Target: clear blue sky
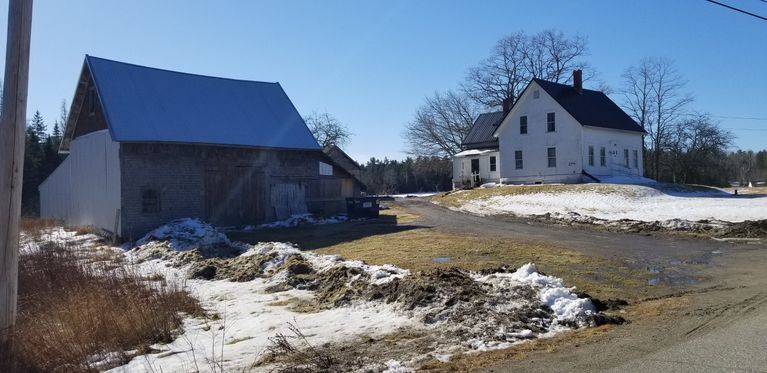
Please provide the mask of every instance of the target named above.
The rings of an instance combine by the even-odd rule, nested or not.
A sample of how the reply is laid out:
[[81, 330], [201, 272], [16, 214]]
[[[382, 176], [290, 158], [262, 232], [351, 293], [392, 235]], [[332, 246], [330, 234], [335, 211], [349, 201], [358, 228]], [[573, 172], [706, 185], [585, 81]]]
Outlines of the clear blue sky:
[[[688, 89], [697, 98], [692, 108], [721, 117], [750, 117], [762, 120], [719, 119], [737, 135], [737, 146], [746, 149], [767, 149], [767, 22], [699, 0], [671, 1], [341, 1], [238, 1], [138, 0], [123, 1], [83, 0], [35, 0], [31, 55], [28, 115], [39, 109], [50, 126], [57, 116], [62, 98], [70, 102], [85, 54], [150, 66], [223, 77], [280, 82], [302, 114], [326, 110], [348, 125], [354, 134], [347, 153], [361, 162], [373, 157], [404, 158], [401, 131], [426, 96], [434, 92], [457, 87], [467, 68], [486, 56], [496, 41], [508, 33], [523, 30], [534, 33], [547, 28], [557, 28], [569, 35], [579, 33], [589, 38], [591, 65], [599, 71], [601, 79], [614, 89], [620, 88], [622, 70], [646, 56], [665, 56], [673, 59], [689, 82]], [[757, 0], [720, 0], [767, 16], [767, 3]], [[7, 17], [7, 1], [2, 1], [1, 18]], [[5, 26], [0, 41], [5, 50]]]

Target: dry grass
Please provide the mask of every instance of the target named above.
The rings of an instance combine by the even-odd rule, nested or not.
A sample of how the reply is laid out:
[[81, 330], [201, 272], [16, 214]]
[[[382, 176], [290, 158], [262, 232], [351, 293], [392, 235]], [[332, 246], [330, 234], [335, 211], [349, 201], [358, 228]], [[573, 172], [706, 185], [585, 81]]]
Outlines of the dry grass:
[[132, 355], [129, 351], [145, 352], [152, 343], [170, 342], [178, 332], [184, 314], [203, 314], [199, 304], [184, 291], [179, 284], [170, 284], [163, 281], [147, 283], [146, 279], [127, 266], [104, 262], [93, 262], [86, 264], [69, 249], [48, 242], [39, 251], [21, 254], [19, 270], [19, 311], [15, 337], [14, 368], [2, 371], [37, 372], [88, 372], [109, 367], [97, 365], [99, 361], [111, 353], [112, 363], [125, 363]]
[[767, 195], [767, 187], [754, 187], [750, 188], [746, 187], [734, 187], [730, 188], [726, 188], [725, 190], [731, 193], [734, 193], [734, 190], [737, 190], [739, 194], [762, 194]]
[[483, 189], [481, 188], [445, 193], [432, 197], [432, 200], [449, 207], [459, 207], [472, 200], [485, 199], [497, 196], [508, 196], [541, 193], [585, 192], [593, 192], [607, 195], [614, 194], [632, 195], [631, 189], [623, 185], [607, 184], [542, 184], [540, 185], [509, 185], [500, 187]]
[[[368, 237], [327, 247], [316, 251], [321, 254], [336, 254], [348, 259], [358, 259], [373, 264], [390, 264], [416, 271], [437, 268], [458, 267], [470, 270], [476, 270], [506, 266], [516, 268], [528, 262], [535, 262], [541, 272], [552, 274], [564, 279], [566, 283], [599, 298], [640, 298], [646, 296], [651, 289], [647, 285], [650, 273], [630, 268], [621, 262], [589, 256], [570, 250], [520, 240], [498, 239], [469, 235], [458, 235], [424, 229], [418, 229]], [[433, 258], [449, 258], [448, 262], [438, 262]]]
[[[470, 201], [485, 199], [497, 196], [509, 196], [540, 193], [588, 192], [609, 195], [621, 195], [629, 197], [636, 195], [637, 185], [607, 184], [542, 184], [540, 185], [508, 185], [494, 188], [465, 190], [446, 193], [432, 197], [432, 200], [449, 207], [460, 207]], [[686, 184], [658, 184], [654, 186], [641, 186], [645, 188], [656, 188], [666, 193], [721, 192], [721, 189], [702, 185]]]

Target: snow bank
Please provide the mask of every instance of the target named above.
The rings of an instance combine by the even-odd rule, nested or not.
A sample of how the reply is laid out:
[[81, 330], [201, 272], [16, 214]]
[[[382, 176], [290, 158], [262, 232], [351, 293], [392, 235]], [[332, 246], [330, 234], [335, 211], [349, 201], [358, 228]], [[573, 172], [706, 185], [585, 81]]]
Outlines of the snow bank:
[[328, 217], [319, 217], [309, 213], [305, 214], [296, 214], [287, 219], [263, 224], [256, 226], [247, 226], [242, 230], [247, 231], [253, 231], [258, 229], [281, 228], [293, 227], [301, 225], [321, 225], [341, 223], [349, 220], [348, 215], [339, 215]]
[[687, 221], [716, 220], [731, 222], [767, 219], [767, 197], [757, 197], [735, 196], [720, 192], [689, 192], [674, 190], [666, 191], [645, 186], [631, 185], [616, 185], [616, 193], [605, 193], [600, 191], [543, 192], [527, 194], [494, 196], [484, 199], [468, 201], [459, 210], [483, 215], [504, 214], [509, 213], [522, 216], [531, 216], [549, 214], [556, 216], [563, 216], [572, 213], [612, 221], [627, 219], [648, 222], [678, 219]]
[[195, 218], [184, 218], [175, 220], [152, 231], [136, 242], [139, 247], [153, 241], [167, 241], [171, 250], [181, 251], [185, 251], [203, 247], [227, 246], [231, 246], [232, 244], [225, 234], [217, 230], [213, 226]]
[[556, 325], [570, 325], [574, 323], [580, 326], [586, 326], [588, 317], [596, 314], [596, 309], [590, 300], [585, 298], [579, 298], [573, 292], [574, 288], [565, 287], [562, 279], [540, 274], [533, 263], [528, 263], [512, 273], [497, 273], [477, 278], [478, 281], [492, 284], [501, 287], [511, 287], [515, 285], [526, 284], [537, 290], [540, 302], [549, 307], [553, 312]]

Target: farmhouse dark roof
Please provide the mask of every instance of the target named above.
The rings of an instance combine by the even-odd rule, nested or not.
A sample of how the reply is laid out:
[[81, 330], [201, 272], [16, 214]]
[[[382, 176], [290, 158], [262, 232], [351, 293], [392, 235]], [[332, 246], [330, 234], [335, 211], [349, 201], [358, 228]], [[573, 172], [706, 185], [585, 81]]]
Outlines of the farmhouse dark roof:
[[498, 148], [498, 140], [493, 134], [504, 118], [504, 112], [501, 111], [485, 113], [479, 115], [472, 126], [469, 132], [463, 140], [462, 145], [463, 149], [494, 148]]
[[181, 143], [254, 147], [321, 150], [319, 145], [279, 83], [238, 80], [191, 74], [129, 64], [86, 55], [85, 64], [89, 70], [106, 117], [112, 140], [119, 142], [148, 142]]
[[613, 129], [646, 133], [641, 127], [608, 97], [602, 91], [583, 89], [579, 95], [571, 85], [556, 83], [539, 79], [532, 79], [538, 84], [553, 98], [571, 115], [582, 125], [589, 126]]

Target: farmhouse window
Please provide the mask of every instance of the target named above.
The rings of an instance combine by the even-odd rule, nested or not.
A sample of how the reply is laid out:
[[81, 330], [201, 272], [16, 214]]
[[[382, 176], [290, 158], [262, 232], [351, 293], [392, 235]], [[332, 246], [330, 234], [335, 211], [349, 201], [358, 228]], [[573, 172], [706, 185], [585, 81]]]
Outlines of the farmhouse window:
[[520, 134], [526, 134], [528, 133], [527, 116], [521, 116], [520, 119]]
[[602, 167], [606, 166], [606, 151], [605, 147], [600, 147], [600, 166], [602, 166]]
[[556, 148], [554, 147], [550, 147], [552, 148], [547, 148], [548, 168], [552, 168], [556, 167]]
[[155, 214], [160, 212], [160, 199], [159, 192], [155, 189], [143, 189], [141, 192], [141, 206], [143, 214]]
[[594, 147], [590, 145], [588, 148], [588, 165], [590, 166], [594, 166]]
[[540, 96], [540, 91], [538, 90], [534, 90], [533, 94], [533, 98], [536, 99], [538, 99]]
[[629, 168], [629, 151], [628, 149], [624, 149], [624, 166], [627, 168]]
[[518, 169], [523, 169], [523, 152], [520, 150], [516, 151], [515, 152], [515, 168]]
[[633, 166], [634, 168], [638, 168], [638, 150], [633, 150]]
[[319, 162], [319, 175], [328, 176], [332, 176], [333, 174], [333, 170], [332, 165], [324, 163], [325, 162]]
[[490, 171], [492, 172], [496, 171], [496, 158], [495, 156], [491, 156], [489, 157], [490, 167]]
[[549, 113], [547, 113], [547, 131], [550, 132], [554, 132], [555, 130], [555, 113], [553, 112]]

